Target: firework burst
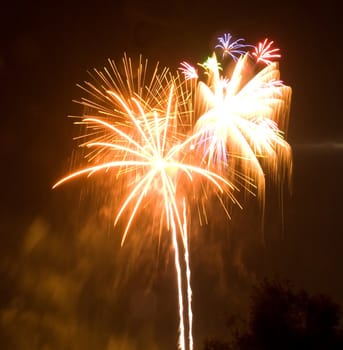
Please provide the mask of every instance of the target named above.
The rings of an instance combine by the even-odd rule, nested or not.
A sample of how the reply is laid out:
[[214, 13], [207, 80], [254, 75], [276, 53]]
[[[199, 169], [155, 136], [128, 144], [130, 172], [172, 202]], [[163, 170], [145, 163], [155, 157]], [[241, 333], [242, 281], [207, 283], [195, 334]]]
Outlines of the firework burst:
[[249, 190], [253, 189], [250, 184], [256, 184], [260, 198], [264, 198], [265, 178], [262, 161], [275, 176], [282, 173], [278, 166], [285, 165], [290, 170], [291, 156], [290, 147], [284, 139], [284, 135], [278, 125], [287, 126], [291, 89], [280, 81], [280, 75], [277, 63], [270, 64], [254, 76], [249, 77], [249, 55], [245, 54], [239, 58], [231, 75], [221, 74], [221, 68], [216, 62], [216, 56], [212, 56], [212, 63], [207, 70], [208, 77], [207, 82], [199, 81], [197, 94], [200, 105], [197, 109], [201, 111], [195, 125], [195, 132], [200, 136], [196, 143], [204, 162], [209, 169], [214, 167], [221, 173], [232, 174], [233, 178], [240, 178], [243, 182], [243, 187]]
[[198, 79], [198, 74], [196, 69], [191, 65], [184, 61], [184, 62], [181, 63], [179, 69], [184, 75], [186, 80], [197, 79]]
[[222, 36], [217, 38], [219, 43], [215, 46], [215, 48], [219, 48], [222, 52], [222, 57], [229, 56], [235, 61], [237, 61], [240, 56], [245, 54], [247, 48], [251, 47], [251, 45], [243, 44], [244, 40], [243, 38], [238, 39], [233, 41], [233, 37], [230, 33], [226, 33]]
[[281, 56], [279, 53], [280, 49], [278, 48], [271, 48], [274, 43], [274, 42], [269, 40], [266, 38], [263, 42], [259, 42], [252, 52], [252, 56], [256, 58], [256, 62], [262, 62], [266, 64], [267, 65], [272, 64], [272, 62], [276, 59], [280, 58]]

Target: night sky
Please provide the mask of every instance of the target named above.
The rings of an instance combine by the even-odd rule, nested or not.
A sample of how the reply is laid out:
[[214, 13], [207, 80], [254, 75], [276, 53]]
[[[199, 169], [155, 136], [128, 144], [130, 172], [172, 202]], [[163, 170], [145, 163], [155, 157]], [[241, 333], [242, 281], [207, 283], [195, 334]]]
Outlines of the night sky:
[[83, 96], [76, 84], [88, 79], [87, 70], [104, 67], [107, 57], [119, 61], [125, 52], [134, 57], [141, 53], [151, 61], [176, 69], [181, 61], [202, 62], [211, 54], [217, 36], [228, 32], [254, 43], [267, 37], [275, 41], [282, 51], [280, 66], [282, 80], [292, 87], [292, 106], [287, 139], [293, 147], [293, 182], [291, 192], [285, 191], [283, 209], [271, 183], [268, 188], [263, 244], [256, 217], [256, 199], [251, 198], [243, 212], [233, 208], [232, 222], [218, 219], [215, 208], [209, 211], [214, 221], [206, 228], [195, 227], [191, 247], [192, 283], [194, 296], [194, 334], [198, 348], [207, 336], [225, 336], [227, 320], [245, 316], [252, 285], [265, 277], [290, 280], [296, 288], [303, 288], [312, 293], [325, 293], [343, 305], [342, 254], [342, 212], [343, 130], [341, 77], [342, 41], [338, 23], [340, 11], [334, 1], [303, 1], [301, 5], [292, 2], [262, 1], [250, 2], [212, 1], [206, 6], [196, 2], [176, 0], [167, 5], [164, 1], [72, 2], [65, 6], [59, 2], [36, 5], [14, 2], [1, 10], [0, 21], [1, 182], [0, 309], [0, 347], [4, 349], [123, 349], [175, 349], [177, 338], [177, 301], [173, 257], [168, 238], [156, 250], [156, 241], [135, 231], [125, 247], [120, 249], [120, 228], [114, 229], [106, 205], [92, 196], [84, 181], [75, 182], [54, 190], [50, 188], [69, 168], [77, 145], [72, 138], [79, 132], [67, 115], [82, 115], [82, 107], [72, 102]]

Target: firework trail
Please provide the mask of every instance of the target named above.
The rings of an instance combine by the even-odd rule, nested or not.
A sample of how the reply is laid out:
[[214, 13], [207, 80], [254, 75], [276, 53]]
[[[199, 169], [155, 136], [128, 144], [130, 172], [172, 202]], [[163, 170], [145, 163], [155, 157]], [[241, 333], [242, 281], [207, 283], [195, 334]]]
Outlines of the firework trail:
[[[258, 195], [263, 203], [265, 187], [265, 169], [271, 172], [276, 180], [281, 182], [291, 164], [290, 145], [285, 141], [283, 132], [287, 128], [291, 89], [281, 81], [278, 64], [271, 59], [278, 58], [277, 49], [270, 49], [273, 42], [264, 41], [258, 45], [252, 55], [257, 62], [263, 62], [267, 65], [255, 74], [251, 56], [243, 50], [250, 46], [241, 43], [243, 39], [232, 41], [231, 34], [224, 34], [215, 48], [223, 50], [222, 57], [231, 56], [234, 66], [231, 74], [228, 66], [219, 63], [215, 54], [202, 64], [203, 74], [186, 62], [181, 62], [181, 76], [157, 65], [151, 70], [148, 62], [140, 57], [136, 70], [131, 61], [125, 54], [120, 67], [110, 60], [107, 68], [91, 72], [92, 81], [79, 86], [88, 94], [79, 102], [85, 107], [85, 115], [78, 123], [86, 127], [86, 132], [78, 138], [87, 150], [88, 165], [64, 177], [55, 184], [54, 188], [70, 180], [84, 176], [90, 177], [97, 173], [106, 173], [106, 178], [120, 184], [119, 188], [124, 188], [124, 197], [117, 209], [114, 224], [125, 221], [122, 244], [144, 207], [151, 206], [160, 225], [160, 231], [171, 233], [178, 290], [179, 318], [179, 346], [181, 350], [193, 350], [192, 325], [193, 321], [192, 304], [191, 273], [189, 258], [188, 215], [195, 200], [202, 203], [211, 191], [218, 198], [225, 212], [229, 216], [224, 199], [240, 205], [233, 192], [242, 189]], [[183, 252], [184, 264], [180, 262], [180, 247]], [[184, 279], [181, 265], [185, 266]]]
[[184, 250], [184, 256], [186, 267], [187, 292], [188, 310], [188, 327], [189, 349], [193, 349], [193, 337], [192, 332], [193, 316], [191, 304], [192, 300], [192, 292], [190, 279], [191, 277], [191, 271], [189, 263], [189, 255], [188, 242], [187, 225], [186, 204], [184, 200], [183, 202], [183, 218], [184, 226], [183, 231], [184, 235], [183, 240], [185, 249]]

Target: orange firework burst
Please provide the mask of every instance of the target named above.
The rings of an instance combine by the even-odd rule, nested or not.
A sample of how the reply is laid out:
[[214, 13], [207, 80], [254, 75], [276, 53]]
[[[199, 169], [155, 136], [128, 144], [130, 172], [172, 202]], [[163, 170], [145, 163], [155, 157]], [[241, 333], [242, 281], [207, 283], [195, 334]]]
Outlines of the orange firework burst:
[[[126, 209], [130, 213], [122, 240], [122, 244], [137, 212], [145, 200], [151, 200], [151, 195], [158, 194], [163, 201], [165, 222], [169, 230], [171, 221], [175, 221], [178, 229], [182, 231], [182, 222], [177, 201], [177, 188], [182, 172], [191, 183], [200, 176], [210, 182], [213, 187], [218, 191], [233, 197], [232, 192], [235, 188], [233, 184], [223, 177], [190, 161], [193, 158], [188, 156], [191, 146], [199, 135], [195, 134], [185, 134], [180, 131], [185, 125], [182, 118], [189, 119], [185, 110], [185, 91], [182, 91], [182, 83], [178, 77], [173, 77], [164, 73], [163, 80], [156, 73], [149, 86], [154, 86], [153, 90], [149, 87], [145, 101], [142, 97], [143, 89], [139, 94], [129, 85], [127, 90], [130, 95], [124, 98], [122, 91], [118, 92], [115, 84], [102, 92], [91, 84], [87, 83], [100, 98], [107, 103], [112, 104], [111, 108], [97, 103], [93, 103], [85, 99], [83, 104], [89, 107], [96, 108], [96, 116], [88, 115], [80, 121], [93, 131], [90, 139], [82, 144], [88, 148], [97, 150], [90, 153], [93, 165], [72, 173], [63, 178], [55, 184], [54, 188], [67, 181], [82, 175], [90, 176], [97, 172], [112, 169], [118, 177], [125, 177], [127, 180], [128, 196], [121, 206], [115, 220], [116, 224]], [[131, 66], [130, 60], [125, 58], [125, 66]], [[104, 81], [105, 77], [98, 71], [99, 76]]]
[[[191, 185], [199, 177], [209, 182], [216, 192], [227, 194], [234, 199], [232, 192], [236, 187], [225, 178], [210, 170], [197, 165], [191, 161], [193, 157], [189, 156], [191, 146], [198, 134], [186, 134], [181, 130], [191, 128], [186, 122], [190, 119], [186, 108], [187, 94], [179, 77], [174, 77], [165, 70], [159, 75], [156, 68], [147, 90], [135, 84], [145, 73], [140, 62], [136, 80], [129, 74], [126, 85], [121, 78], [117, 67], [111, 62], [115, 82], [107, 69], [103, 72], [96, 72], [101, 82], [105, 83], [101, 90], [89, 82], [87, 90], [99, 103], [84, 99], [82, 104], [95, 110], [95, 116], [87, 115], [80, 122], [92, 131], [82, 145], [92, 150], [89, 158], [93, 164], [66, 176], [55, 184], [54, 188], [74, 178], [84, 175], [90, 176], [101, 171], [113, 171], [117, 178], [125, 178], [127, 194], [125, 199], [119, 208], [115, 220], [115, 225], [126, 211], [128, 215], [122, 241], [122, 245], [132, 224], [141, 207], [152, 204], [159, 211], [159, 203], [163, 203], [163, 226], [172, 231], [179, 290], [180, 322], [180, 348], [185, 349], [182, 290], [178, 246], [176, 233], [179, 232], [184, 247], [187, 272], [187, 283], [189, 328], [189, 348], [192, 349], [190, 291], [190, 272], [188, 259], [186, 201], [186, 193], [178, 192], [180, 180], [184, 177]], [[124, 72], [132, 72], [131, 59], [124, 57]]]

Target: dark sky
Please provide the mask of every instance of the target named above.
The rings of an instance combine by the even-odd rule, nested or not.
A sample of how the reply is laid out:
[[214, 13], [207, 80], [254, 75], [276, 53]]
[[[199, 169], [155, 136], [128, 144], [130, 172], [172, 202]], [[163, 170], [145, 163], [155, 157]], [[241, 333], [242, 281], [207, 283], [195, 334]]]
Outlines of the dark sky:
[[259, 240], [253, 214], [248, 209], [243, 213], [237, 213], [235, 222], [209, 226], [192, 244], [195, 343], [200, 344], [205, 337], [225, 332], [225, 319], [245, 310], [252, 284], [265, 276], [289, 279], [298, 288], [304, 288], [313, 293], [324, 292], [343, 304], [342, 259], [342, 215], [343, 127], [341, 103], [341, 61], [343, 52], [338, 22], [340, 10], [332, 1], [302, 1], [301, 5], [290, 2], [262, 1], [255, 2], [211, 1], [207, 6], [196, 2], [176, 0], [170, 3], [152, 0], [120, 2], [113, 1], [60, 3], [24, 4], [14, 2], [0, 11], [0, 77], [1, 127], [0, 150], [2, 166], [1, 178], [0, 313], [0, 343], [4, 349], [175, 349], [177, 333], [176, 288], [169, 242], [165, 242], [158, 256], [153, 242], [144, 242], [134, 236], [125, 248], [119, 249], [119, 233], [112, 227], [104, 209], [86, 196], [81, 182], [52, 191], [51, 186], [68, 169], [76, 144], [71, 140], [77, 130], [66, 116], [82, 114], [82, 108], [71, 101], [80, 98], [81, 92], [75, 85], [87, 79], [87, 70], [104, 66], [108, 57], [120, 61], [124, 51], [133, 56], [141, 53], [151, 61], [176, 68], [180, 61], [201, 62], [211, 54], [216, 37], [226, 31], [254, 43], [268, 36], [277, 43], [283, 54], [280, 64], [282, 80], [293, 88], [292, 105], [288, 139], [293, 148], [294, 166], [292, 194], [285, 194], [283, 225], [280, 205], [275, 205], [276, 196], [271, 193], [267, 207], [264, 247]]

